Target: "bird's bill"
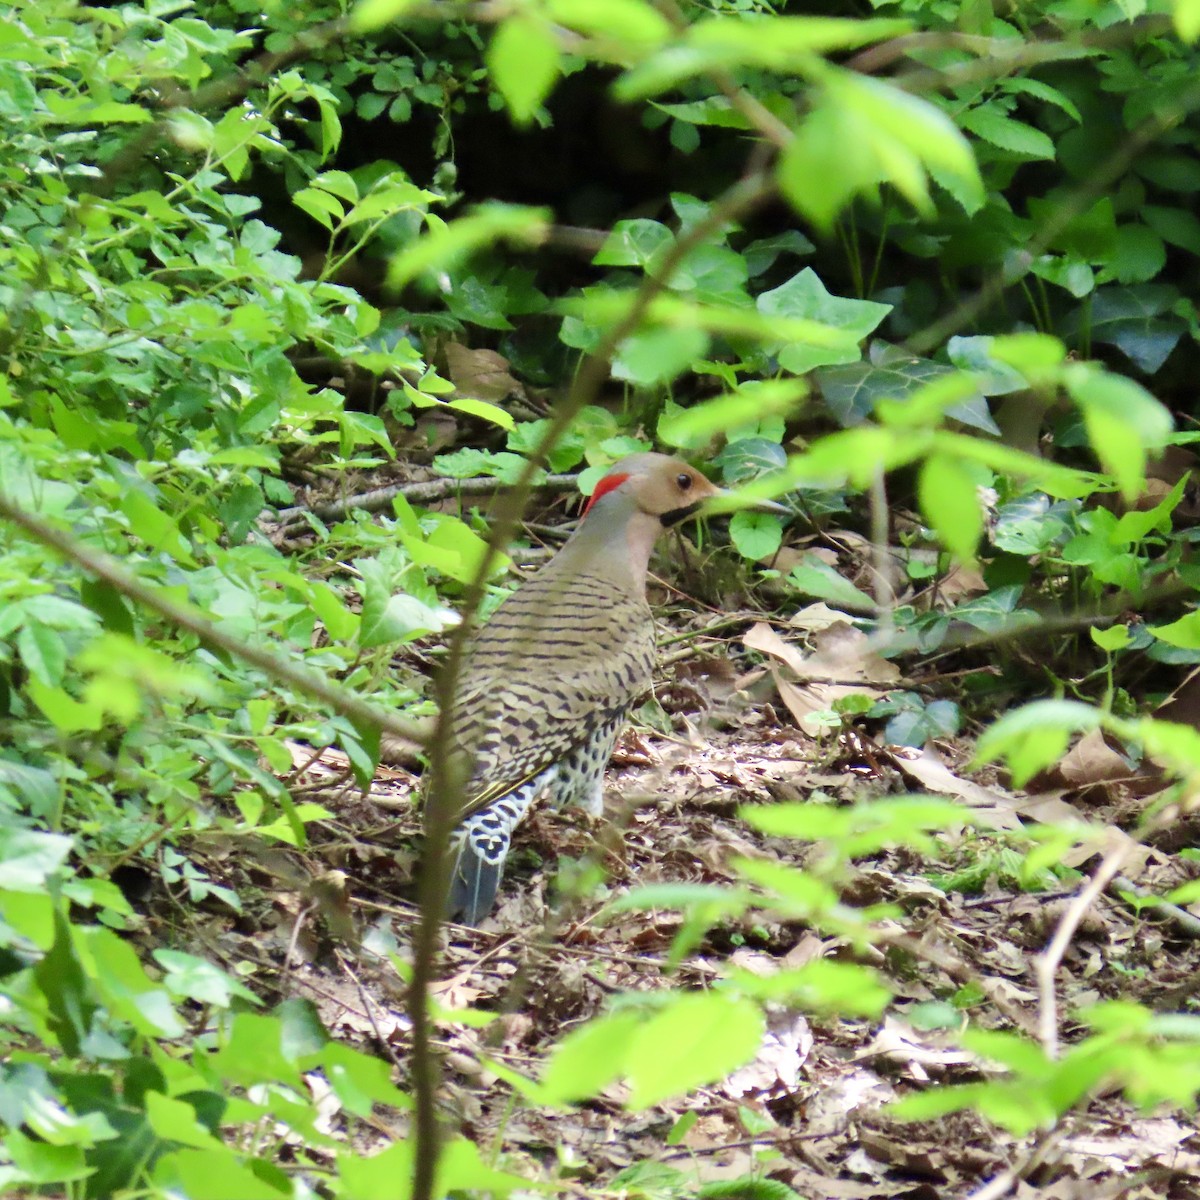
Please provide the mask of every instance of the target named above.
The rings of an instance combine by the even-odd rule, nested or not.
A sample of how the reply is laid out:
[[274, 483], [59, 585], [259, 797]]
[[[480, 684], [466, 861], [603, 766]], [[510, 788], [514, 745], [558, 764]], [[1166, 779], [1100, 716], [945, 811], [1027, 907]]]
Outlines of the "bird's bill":
[[717, 514], [748, 510], [758, 511], [785, 516], [794, 516], [793, 510], [784, 505], [772, 500], [755, 498], [726, 489], [720, 489], [717, 493], [704, 502], [702, 511], [706, 514]]

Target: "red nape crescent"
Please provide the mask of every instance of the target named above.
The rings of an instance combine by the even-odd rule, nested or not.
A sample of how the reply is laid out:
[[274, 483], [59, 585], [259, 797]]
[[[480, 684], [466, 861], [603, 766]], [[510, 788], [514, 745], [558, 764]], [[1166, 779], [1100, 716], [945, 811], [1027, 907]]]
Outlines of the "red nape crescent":
[[612, 473], [602, 478], [597, 484], [584, 510], [585, 517], [600, 497], [614, 490], [631, 477], [628, 473]]

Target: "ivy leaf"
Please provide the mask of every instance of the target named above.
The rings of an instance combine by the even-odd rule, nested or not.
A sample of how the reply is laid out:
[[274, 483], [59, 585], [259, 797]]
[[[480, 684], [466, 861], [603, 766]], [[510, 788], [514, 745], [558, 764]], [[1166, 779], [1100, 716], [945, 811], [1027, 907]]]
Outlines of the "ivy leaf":
[[[816, 379], [833, 417], [844, 427], [860, 424], [873, 414], [881, 400], [900, 402], [915, 396], [931, 382], [956, 375], [955, 369], [931, 360], [912, 357], [896, 348], [881, 346], [877, 353], [873, 346], [872, 361], [826, 368], [816, 372]], [[977, 391], [970, 399], [947, 405], [946, 414], [965, 425], [993, 434], [999, 433], [983, 395]]]
[[595, 265], [614, 266], [635, 266], [644, 267], [654, 255], [673, 243], [674, 238], [670, 230], [660, 222], [648, 219], [617, 221], [594, 260]]
[[[893, 309], [891, 305], [834, 296], [827, 290], [814, 270], [806, 268], [785, 283], [758, 296], [756, 306], [763, 315], [812, 320], [850, 334], [856, 343], [869, 335]], [[796, 374], [803, 374], [819, 366], [855, 362], [862, 356], [858, 346], [817, 346], [798, 342], [774, 347], [781, 366]]]
[[[1170, 311], [1179, 298], [1179, 290], [1167, 284], [1142, 284], [1128, 287], [1111, 286], [1098, 289], [1092, 301], [1088, 330], [1093, 341], [1113, 345], [1147, 375], [1153, 375], [1161, 368], [1187, 330], [1187, 322]], [[1082, 330], [1082, 319], [1076, 315], [1064, 323], [1064, 333], [1079, 334]]]

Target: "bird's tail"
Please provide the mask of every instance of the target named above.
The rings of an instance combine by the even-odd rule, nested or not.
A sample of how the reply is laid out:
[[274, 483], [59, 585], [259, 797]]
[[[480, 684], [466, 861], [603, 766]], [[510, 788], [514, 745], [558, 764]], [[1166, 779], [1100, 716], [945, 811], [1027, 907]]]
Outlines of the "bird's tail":
[[512, 791], [493, 800], [463, 821], [454, 832], [451, 844], [452, 870], [446, 916], [467, 925], [476, 925], [488, 915], [494, 903], [511, 843], [512, 832], [524, 817], [535, 797], [554, 777], [555, 767], [526, 781]]
[[486, 815], [486, 809], [456, 831], [452, 873], [447, 906], [447, 917], [474, 927], [491, 911], [502, 876], [503, 866], [511, 844], [508, 830], [496, 829], [485, 831], [479, 828], [479, 817]]

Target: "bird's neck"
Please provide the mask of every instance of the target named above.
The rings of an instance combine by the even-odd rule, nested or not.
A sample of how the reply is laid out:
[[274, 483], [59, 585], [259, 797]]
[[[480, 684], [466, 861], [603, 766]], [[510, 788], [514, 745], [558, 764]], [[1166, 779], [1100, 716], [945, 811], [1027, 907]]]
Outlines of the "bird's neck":
[[639, 597], [644, 596], [649, 561], [656, 541], [664, 529], [658, 518], [640, 511], [625, 496], [601, 497], [601, 499], [582, 521], [579, 527], [553, 561], [553, 565], [562, 570], [586, 571], [590, 574], [599, 574]]

